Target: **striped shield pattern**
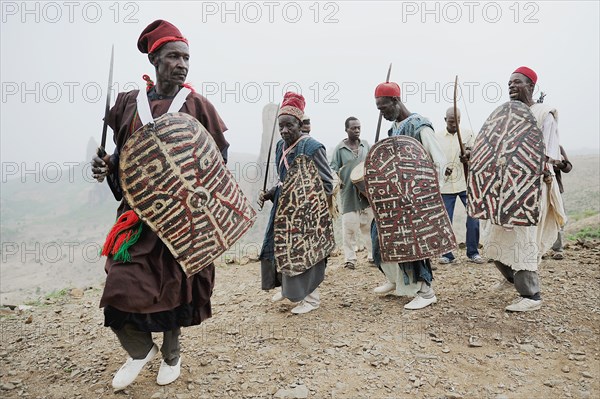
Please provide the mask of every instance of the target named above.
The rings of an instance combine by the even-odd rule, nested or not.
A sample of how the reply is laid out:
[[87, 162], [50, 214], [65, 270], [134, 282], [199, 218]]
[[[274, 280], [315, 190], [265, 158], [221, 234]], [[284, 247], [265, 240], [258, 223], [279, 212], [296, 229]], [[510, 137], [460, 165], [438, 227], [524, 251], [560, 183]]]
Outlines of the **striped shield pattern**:
[[120, 156], [120, 179], [125, 200], [136, 213], [161, 239], [189, 276], [203, 269], [235, 243], [253, 224], [257, 214], [225, 165], [216, 144], [211, 136], [198, 120], [185, 113], [168, 113], [147, 124], [132, 134], [123, 147]]
[[372, 207], [377, 225], [382, 258], [383, 262], [408, 262], [429, 258], [449, 252], [456, 247], [455, 237], [440, 193], [436, 168], [423, 147], [416, 139], [406, 136], [393, 136], [380, 141], [371, 148], [366, 158], [364, 177], [367, 194]]
[[494, 224], [504, 226], [530, 226], [537, 225], [539, 217], [539, 205], [543, 175], [544, 151], [543, 134], [537, 126], [536, 120], [527, 105], [520, 101], [510, 101], [496, 108], [483, 125], [477, 137], [471, 154], [468, 181], [468, 214], [473, 218], [490, 220]]
[[298, 155], [293, 161], [287, 173], [282, 187], [274, 222], [274, 232], [275, 258], [278, 271], [289, 276], [295, 276], [304, 272], [329, 255], [335, 247], [332, 218], [330, 214], [324, 188], [316, 166], [310, 157], [303, 155]]

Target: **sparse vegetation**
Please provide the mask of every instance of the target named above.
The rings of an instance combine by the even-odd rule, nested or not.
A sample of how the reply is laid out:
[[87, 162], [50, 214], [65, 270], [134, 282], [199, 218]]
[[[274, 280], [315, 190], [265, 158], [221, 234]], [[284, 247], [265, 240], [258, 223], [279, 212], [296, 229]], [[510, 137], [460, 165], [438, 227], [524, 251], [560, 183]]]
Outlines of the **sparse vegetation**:
[[569, 236], [568, 239], [571, 240], [586, 239], [590, 239], [599, 240], [600, 238], [600, 227], [596, 226], [597, 227], [586, 227], [574, 234]]
[[595, 215], [599, 213], [598, 212], [597, 210], [588, 209], [573, 214], [569, 214], [568, 216], [570, 220], [571, 221], [575, 222]]
[[69, 289], [68, 288], [64, 288], [62, 289], [53, 291], [46, 295], [45, 299], [57, 299], [65, 296], [68, 295], [69, 291]]

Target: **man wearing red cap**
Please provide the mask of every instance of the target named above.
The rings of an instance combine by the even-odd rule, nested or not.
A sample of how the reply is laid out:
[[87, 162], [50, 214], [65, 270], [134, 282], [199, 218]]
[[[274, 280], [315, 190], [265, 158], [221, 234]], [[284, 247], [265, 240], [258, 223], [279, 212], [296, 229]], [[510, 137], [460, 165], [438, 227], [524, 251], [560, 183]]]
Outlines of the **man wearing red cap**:
[[[157, 354], [158, 350], [152, 339], [151, 332], [163, 332], [162, 361], [157, 378], [158, 385], [166, 385], [176, 380], [180, 374], [181, 363], [179, 337], [181, 326], [197, 325], [211, 316], [211, 297], [214, 284], [214, 265], [210, 265], [201, 271], [188, 278], [167, 247], [151, 229], [141, 222], [139, 238], [129, 249], [131, 259], [127, 262], [108, 257], [105, 267], [107, 278], [100, 304], [104, 308], [105, 326], [111, 327], [130, 357], [115, 375], [112, 384], [115, 389], [122, 389], [132, 383], [147, 362]], [[110, 111], [107, 122], [114, 132], [116, 147], [114, 154], [102, 158], [95, 156], [92, 162], [94, 177], [101, 182], [106, 177], [117, 201], [123, 199], [119, 179], [119, 154], [126, 141], [135, 131], [167, 112], [184, 112], [196, 118], [210, 132], [225, 158], [228, 145], [223, 134], [227, 129], [214, 107], [207, 99], [193, 91], [185, 82], [189, 66], [189, 50], [187, 41], [175, 26], [166, 21], [157, 20], [144, 29], [138, 40], [138, 49], [146, 54], [156, 73], [156, 85], [146, 76], [147, 90], [135, 90], [119, 94], [113, 107]], [[118, 212], [118, 216], [131, 211], [129, 204], [122, 200]]]
[[[546, 161], [544, 167], [544, 181], [539, 208], [540, 215], [538, 226], [512, 226], [508, 229], [488, 222], [482, 236], [483, 245], [504, 277], [503, 281], [496, 286], [495, 290], [514, 287], [520, 296], [516, 301], [506, 307], [507, 311], [520, 312], [538, 310], [541, 305], [540, 287], [537, 269], [542, 255], [552, 246], [559, 230], [566, 220], [559, 189], [553, 170], [553, 165], [559, 163], [561, 159], [557, 123], [557, 110], [544, 104], [535, 102], [532, 97], [538, 75], [531, 69], [523, 66], [518, 68], [511, 74], [508, 84], [510, 100], [520, 101], [530, 107], [544, 138]], [[493, 250], [501, 247], [501, 251]]]
[[[418, 114], [410, 112], [402, 102], [400, 98], [400, 86], [393, 81], [379, 84], [375, 90], [376, 106], [385, 119], [393, 122], [392, 127], [388, 132], [388, 136], [405, 135], [413, 138], [421, 143], [431, 158], [438, 173], [438, 181], [442, 181], [444, 169], [446, 162], [443, 152], [436, 138], [431, 122]], [[375, 263], [380, 267], [388, 280], [385, 284], [374, 289], [375, 293], [384, 294], [395, 291], [396, 295], [406, 296], [415, 295], [414, 299], [405, 305], [405, 309], [414, 310], [424, 308], [438, 301], [431, 285], [433, 278], [430, 259], [425, 259], [403, 263], [382, 263], [377, 233], [377, 227], [374, 221], [371, 234], [374, 258]]]
[[318, 170], [325, 192], [329, 200], [333, 190], [333, 176], [327, 160], [325, 147], [319, 142], [307, 134], [303, 134], [301, 130], [304, 113], [305, 101], [302, 95], [288, 91], [284, 97], [278, 117], [279, 129], [282, 139], [278, 141], [276, 148], [276, 165], [280, 182], [268, 192], [261, 192], [260, 201], [271, 200], [273, 204], [260, 256], [261, 262], [261, 268], [262, 290], [270, 290], [281, 286], [281, 292], [276, 293], [271, 300], [275, 302], [286, 298], [293, 302], [301, 302], [290, 311], [295, 314], [307, 313], [318, 308], [320, 304], [320, 296], [317, 288], [324, 279], [327, 257], [318, 262], [299, 275], [291, 276], [278, 272], [274, 257], [275, 217], [279, 205], [282, 186], [289, 168], [296, 157], [300, 155], [305, 155], [311, 158]]

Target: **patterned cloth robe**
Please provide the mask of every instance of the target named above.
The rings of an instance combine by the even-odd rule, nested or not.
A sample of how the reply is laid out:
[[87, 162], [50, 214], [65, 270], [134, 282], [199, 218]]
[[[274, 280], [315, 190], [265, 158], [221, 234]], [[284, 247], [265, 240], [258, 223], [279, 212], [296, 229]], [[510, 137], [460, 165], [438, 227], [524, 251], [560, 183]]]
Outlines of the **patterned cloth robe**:
[[[195, 325], [211, 316], [211, 297], [214, 285], [214, 265], [212, 264], [196, 274], [188, 278], [167, 247], [149, 227], [144, 225], [139, 239], [129, 250], [132, 259], [128, 262], [115, 261], [111, 256], [107, 260], [105, 268], [107, 276], [99, 307], [104, 307], [105, 325], [118, 329], [122, 328], [125, 323], [132, 323], [137, 330], [159, 332], [172, 330], [177, 327]], [[142, 126], [138, 116], [136, 98], [139, 90], [119, 94], [108, 116], [108, 124], [114, 132], [114, 140], [117, 148], [111, 158], [114, 165], [119, 165], [118, 155], [120, 150], [130, 136]], [[196, 93], [190, 93], [180, 111], [185, 112], [199, 120], [214, 138], [222, 152], [227, 149], [228, 144], [223, 135], [227, 129], [214, 107], [207, 99]], [[167, 112], [174, 97], [160, 96], [152, 89], [147, 93], [153, 117], [157, 118]], [[119, 181], [119, 171], [117, 167], [107, 179], [116, 199], [121, 201], [116, 217], [131, 209], [122, 197]]]
[[[398, 263], [399, 270], [397, 271], [402, 274], [404, 285], [414, 285], [417, 281], [423, 281], [430, 285], [433, 278], [430, 259], [424, 259], [417, 261]], [[395, 122], [388, 132], [388, 136], [394, 136], [403, 135], [411, 137], [422, 143], [421, 136], [421, 130], [426, 127], [433, 129], [431, 122], [428, 119], [414, 113], [407, 118], [399, 123]], [[371, 236], [374, 262], [383, 273], [382, 262], [377, 226], [374, 218], [371, 227]], [[402, 291], [400, 286], [397, 290]], [[415, 294], [411, 292], [408, 294]]]
[[[261, 268], [262, 290], [269, 290], [282, 285], [282, 294], [293, 301], [299, 301], [316, 289], [323, 279], [327, 258], [318, 263], [299, 276], [289, 277], [277, 272], [274, 255], [274, 223], [282, 187], [281, 183], [276, 187], [273, 199], [273, 205], [267, 227], [260, 256], [261, 262]], [[310, 136], [302, 136], [295, 148], [287, 154], [286, 158], [289, 166], [297, 155], [307, 155], [314, 161], [321, 177], [326, 194], [331, 195], [333, 188], [333, 176], [327, 161], [325, 147], [319, 142]], [[276, 163], [280, 183], [284, 182], [288, 170], [282, 160], [285, 142], [281, 139], [276, 146]]]

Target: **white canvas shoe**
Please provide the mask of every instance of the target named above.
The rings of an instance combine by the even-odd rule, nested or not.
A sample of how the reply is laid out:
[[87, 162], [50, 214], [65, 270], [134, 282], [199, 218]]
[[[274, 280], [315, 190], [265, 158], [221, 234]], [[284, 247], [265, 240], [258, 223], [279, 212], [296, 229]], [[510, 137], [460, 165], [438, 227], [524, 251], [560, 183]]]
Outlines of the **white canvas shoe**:
[[148, 361], [150, 361], [158, 352], [158, 347], [154, 344], [152, 348], [149, 352], [144, 359], [140, 359], [136, 360], [129, 358], [121, 367], [117, 372], [114, 377], [112, 381], [112, 386], [115, 390], [119, 390], [123, 389], [132, 383], [139, 374]]
[[505, 308], [506, 311], [517, 312], [522, 312], [538, 310], [541, 306], [542, 300], [534, 300], [527, 298], [520, 297], [516, 301], [509, 305]]
[[396, 289], [396, 285], [397, 284], [389, 282], [389, 281], [384, 284], [375, 288], [373, 292], [377, 294], [386, 294]]
[[278, 291], [276, 294], [275, 293], [271, 299], [272, 302], [278, 302], [283, 300], [284, 299], [285, 299], [282, 294], [281, 291]]
[[161, 363], [159, 371], [157, 377], [157, 381], [156, 379], [158, 385], [165, 385], [169, 384], [173, 382], [180, 376], [181, 370], [181, 357], [179, 357], [177, 364], [173, 366], [168, 365], [164, 360]]
[[510, 289], [514, 289], [514, 284], [503, 278], [503, 279], [493, 286], [490, 288], [494, 291], [501, 291]]
[[410, 310], [416, 310], [424, 308], [432, 304], [437, 302], [437, 299], [435, 295], [433, 297], [429, 298], [425, 298], [419, 295], [417, 295], [413, 300], [405, 305], [404, 306], [405, 309]]
[[291, 311], [293, 314], [302, 314], [310, 312], [318, 308], [320, 306], [316, 305], [312, 305], [306, 301], [302, 301], [298, 306], [294, 307]]

